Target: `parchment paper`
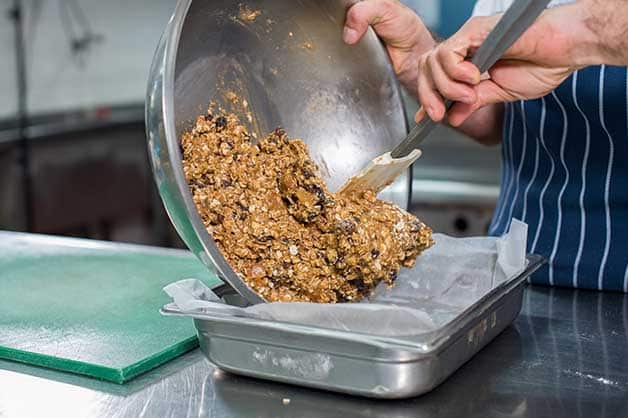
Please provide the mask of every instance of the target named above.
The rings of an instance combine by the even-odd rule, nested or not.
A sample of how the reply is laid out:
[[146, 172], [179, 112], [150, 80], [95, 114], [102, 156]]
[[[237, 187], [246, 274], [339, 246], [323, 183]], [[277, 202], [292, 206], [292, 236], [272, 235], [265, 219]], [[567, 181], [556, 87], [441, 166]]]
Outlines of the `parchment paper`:
[[260, 304], [244, 308], [226, 305], [208, 288], [197, 279], [185, 279], [166, 286], [163, 290], [174, 300], [167, 308], [174, 309], [192, 317], [224, 316], [249, 317], [385, 336], [402, 336], [415, 335], [435, 330], [443, 326], [498, 285], [520, 274], [526, 267], [527, 224], [513, 219], [509, 232], [503, 237], [454, 238], [441, 234], [434, 234], [435, 245], [418, 258], [414, 268], [401, 270], [393, 288], [382, 284], [378, 286], [370, 299], [357, 303], [329, 304], [305, 303], [301, 302]]

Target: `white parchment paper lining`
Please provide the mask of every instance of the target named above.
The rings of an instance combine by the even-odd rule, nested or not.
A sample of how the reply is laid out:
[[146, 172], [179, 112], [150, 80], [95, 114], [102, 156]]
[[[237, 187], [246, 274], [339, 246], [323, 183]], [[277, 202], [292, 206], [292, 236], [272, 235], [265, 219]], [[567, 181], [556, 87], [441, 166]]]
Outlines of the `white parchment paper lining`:
[[435, 245], [418, 258], [414, 268], [401, 270], [393, 287], [380, 285], [369, 300], [360, 303], [324, 304], [295, 302], [291, 303], [270, 303], [241, 308], [225, 304], [203, 283], [195, 279], [180, 280], [165, 287], [164, 291], [173, 299], [173, 303], [167, 306], [192, 317], [223, 316], [249, 317], [385, 336], [403, 336], [420, 334], [440, 328], [501, 283], [519, 275], [526, 267], [527, 224], [513, 219], [509, 232], [502, 237], [455, 238], [440, 234], [434, 234]]

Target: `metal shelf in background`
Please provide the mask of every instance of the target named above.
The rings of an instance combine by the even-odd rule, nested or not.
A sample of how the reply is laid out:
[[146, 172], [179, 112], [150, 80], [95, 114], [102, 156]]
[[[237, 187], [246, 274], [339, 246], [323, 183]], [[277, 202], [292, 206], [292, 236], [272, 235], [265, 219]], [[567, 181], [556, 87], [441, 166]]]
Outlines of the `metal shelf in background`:
[[[91, 109], [86, 109], [29, 117], [29, 123], [23, 131], [28, 141], [44, 139], [65, 134], [125, 126], [133, 124], [144, 125], [144, 107], [143, 103], [107, 107], [107, 106]], [[0, 122], [0, 144], [18, 142], [20, 137], [17, 120], [5, 120]]]

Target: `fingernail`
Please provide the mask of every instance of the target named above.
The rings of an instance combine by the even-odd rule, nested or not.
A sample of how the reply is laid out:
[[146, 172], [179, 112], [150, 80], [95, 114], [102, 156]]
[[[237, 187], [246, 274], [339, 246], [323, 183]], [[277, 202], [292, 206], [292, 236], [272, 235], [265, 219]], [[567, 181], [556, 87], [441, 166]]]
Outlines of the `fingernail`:
[[356, 42], [357, 40], [358, 35], [357, 31], [353, 29], [348, 27], [344, 27], [343, 34], [343, 38], [344, 42], [348, 44], [352, 44]]
[[434, 111], [432, 107], [428, 106], [427, 108], [426, 106], [426, 111], [428, 115], [431, 119], [434, 119], [434, 113], [433, 113]]
[[415, 122], [417, 123], [421, 121], [425, 116], [426, 115], [425, 111], [423, 107], [420, 107], [416, 113], [415, 116]]

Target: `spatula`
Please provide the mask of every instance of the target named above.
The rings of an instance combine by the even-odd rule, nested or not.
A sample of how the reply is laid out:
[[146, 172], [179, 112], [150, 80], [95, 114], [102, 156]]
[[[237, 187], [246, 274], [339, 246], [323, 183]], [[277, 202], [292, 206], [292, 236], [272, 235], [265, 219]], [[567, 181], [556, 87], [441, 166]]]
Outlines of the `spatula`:
[[[390, 184], [414, 162], [422, 153], [416, 148], [433, 130], [438, 124], [426, 115], [423, 120], [416, 124], [405, 139], [398, 144], [393, 150], [379, 156], [374, 159], [356, 175], [351, 177], [338, 191], [342, 193], [365, 190], [371, 190], [378, 192]], [[547, 6], [550, 0], [515, 0], [510, 6], [490, 33], [470, 61], [483, 73], [492, 67], [512, 44], [527, 30]], [[445, 106], [448, 111], [454, 102], [446, 101]]]

